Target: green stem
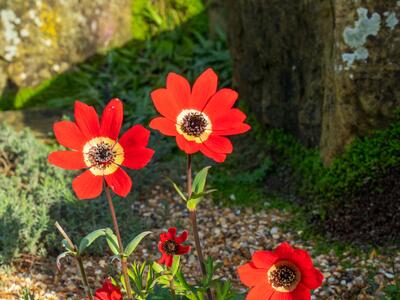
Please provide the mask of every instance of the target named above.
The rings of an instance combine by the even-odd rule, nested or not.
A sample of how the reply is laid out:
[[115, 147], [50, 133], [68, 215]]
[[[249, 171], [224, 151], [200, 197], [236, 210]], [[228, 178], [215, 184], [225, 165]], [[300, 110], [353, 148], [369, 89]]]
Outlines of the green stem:
[[121, 237], [120, 232], [114, 207], [111, 196], [110, 189], [107, 185], [105, 188], [106, 198], [107, 198], [114, 226], [114, 230], [116, 234], [119, 248], [119, 252], [121, 260], [121, 267], [124, 280], [127, 294], [128, 300], [133, 300], [131, 287], [127, 269], [127, 259], [124, 255], [124, 250]]
[[90, 287], [88, 283], [88, 279], [84, 268], [82, 258], [78, 252], [76, 245], [74, 245], [71, 239], [58, 222], [56, 222], [55, 225], [56, 227], [72, 249], [78, 254], [73, 257], [76, 259], [79, 268], [84, 289], [89, 299], [89, 300], [93, 300], [93, 295], [92, 295]]
[[[207, 275], [206, 267], [205, 266], [205, 262], [203, 254], [199, 235], [197, 221], [197, 217], [196, 210], [192, 210], [194, 211], [190, 211], [190, 217], [192, 225], [192, 230], [195, 242], [195, 245], [199, 262], [203, 276], [206, 277]], [[190, 199], [192, 192], [192, 168], [191, 155], [187, 154], [187, 187], [188, 199]], [[207, 295], [209, 300], [214, 300], [214, 296], [209, 288], [208, 290], [207, 288]]]

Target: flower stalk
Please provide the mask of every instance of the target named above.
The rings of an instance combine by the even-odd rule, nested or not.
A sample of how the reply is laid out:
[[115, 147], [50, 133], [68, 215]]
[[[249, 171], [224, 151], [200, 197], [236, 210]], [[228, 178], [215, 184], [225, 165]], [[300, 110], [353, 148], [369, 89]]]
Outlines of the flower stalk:
[[[190, 216], [192, 227], [193, 236], [194, 236], [196, 250], [198, 257], [199, 262], [203, 276], [206, 277], [207, 273], [205, 265], [204, 255], [203, 254], [199, 235], [197, 223], [197, 217], [196, 210], [191, 210], [190, 212]], [[188, 198], [189, 200], [192, 194], [192, 163], [191, 156], [189, 153], [187, 156], [187, 188]], [[214, 297], [211, 290], [207, 288], [207, 295], [209, 300], [214, 300]]]
[[127, 258], [124, 254], [124, 250], [118, 223], [111, 195], [109, 186], [106, 185], [105, 190], [106, 197], [108, 202], [111, 214], [113, 220], [114, 230], [117, 237], [118, 244], [120, 257], [121, 259], [121, 267], [124, 280], [126, 289], [127, 296], [129, 300], [133, 300], [131, 287], [127, 269]]
[[80, 254], [79, 254], [76, 246], [69, 237], [68, 235], [57, 221], [55, 225], [68, 244], [70, 248], [74, 250], [75, 253], [77, 253], [74, 257], [78, 265], [80, 272], [83, 286], [86, 294], [89, 299], [89, 300], [93, 300], [93, 296], [89, 285], [87, 275], [84, 267], [82, 258]]

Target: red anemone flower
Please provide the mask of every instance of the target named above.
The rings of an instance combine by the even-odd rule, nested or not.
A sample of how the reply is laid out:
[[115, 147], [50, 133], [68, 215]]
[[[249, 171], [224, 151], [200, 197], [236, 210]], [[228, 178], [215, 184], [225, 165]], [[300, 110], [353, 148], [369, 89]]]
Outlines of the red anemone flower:
[[222, 162], [226, 159], [226, 155], [233, 151], [232, 143], [224, 136], [234, 135], [246, 132], [250, 129], [250, 125], [243, 123], [247, 116], [243, 112], [236, 108], [232, 108], [239, 95], [233, 89], [224, 88], [217, 91], [217, 84], [218, 80], [217, 76], [212, 69], [208, 69], [197, 78], [191, 90], [189, 82], [183, 77], [174, 73], [169, 73], [166, 82], [166, 88], [157, 89], [150, 94], [156, 109], [162, 116], [154, 118], [150, 124], [151, 128], [159, 131], [163, 134], [169, 136], [175, 136], [178, 147], [189, 155], [200, 151], [206, 156], [218, 162]]
[[124, 197], [129, 193], [132, 185], [131, 179], [121, 166], [133, 169], [140, 169], [147, 165], [155, 152], [147, 147], [150, 131], [139, 124], [132, 127], [118, 140], [123, 118], [123, 103], [118, 99], [112, 99], [104, 109], [102, 116], [100, 121], [94, 108], [78, 101], [75, 102], [75, 122], [67, 121], [58, 122], [54, 124], [54, 131], [57, 142], [73, 151], [56, 151], [50, 154], [48, 158], [50, 163], [64, 169], [71, 170], [87, 169], [83, 173], [75, 178], [72, 183], [72, 187], [79, 199], [97, 198], [102, 192], [104, 178], [107, 185], [118, 195]]
[[241, 282], [246, 286], [251, 288], [247, 296], [246, 300], [298, 300], [311, 299], [310, 291], [321, 286], [323, 279], [322, 273], [313, 266], [313, 262], [306, 251], [292, 248], [288, 243], [282, 243], [273, 251], [256, 251], [252, 257], [252, 261], [238, 268], [238, 272]]
[[178, 230], [174, 227], [168, 229], [168, 232], [164, 232], [160, 234], [160, 240], [158, 246], [159, 251], [162, 253], [162, 257], [157, 261], [161, 264], [164, 264], [171, 268], [174, 255], [180, 255], [187, 254], [190, 250], [190, 246], [186, 245], [180, 245], [185, 242], [188, 236], [188, 231], [183, 231], [180, 236], [176, 236], [177, 231]]
[[122, 300], [122, 294], [119, 287], [113, 285], [110, 279], [106, 279], [106, 281], [104, 282], [102, 287], [96, 290], [96, 292], [94, 296], [94, 300]]

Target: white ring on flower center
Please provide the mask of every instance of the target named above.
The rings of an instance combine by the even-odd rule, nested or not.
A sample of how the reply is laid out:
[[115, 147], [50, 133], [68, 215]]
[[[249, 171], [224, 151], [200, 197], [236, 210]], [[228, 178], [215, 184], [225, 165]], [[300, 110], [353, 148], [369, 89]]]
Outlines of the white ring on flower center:
[[[85, 144], [83, 148], [83, 155], [84, 161], [87, 167], [89, 167], [93, 175], [100, 176], [108, 175], [114, 173], [122, 163], [124, 160], [124, 151], [121, 145], [114, 140], [107, 137], [97, 137], [92, 139]], [[109, 159], [105, 158], [101, 158], [97, 161], [93, 156], [93, 152], [101, 145], [103, 148], [105, 144], [110, 149], [105, 149], [108, 151], [107, 155], [111, 155]]]
[[[181, 111], [181, 113], [177, 116], [176, 121], [176, 129], [178, 133], [184, 136], [186, 140], [191, 141], [193, 141], [197, 143], [202, 143], [207, 140], [210, 135], [212, 131], [212, 124], [209, 117], [203, 112], [193, 109], [186, 109]], [[191, 135], [187, 133], [182, 130], [182, 127], [184, 120], [189, 114], [197, 114], [204, 118], [206, 125], [203, 132], [198, 136]]]

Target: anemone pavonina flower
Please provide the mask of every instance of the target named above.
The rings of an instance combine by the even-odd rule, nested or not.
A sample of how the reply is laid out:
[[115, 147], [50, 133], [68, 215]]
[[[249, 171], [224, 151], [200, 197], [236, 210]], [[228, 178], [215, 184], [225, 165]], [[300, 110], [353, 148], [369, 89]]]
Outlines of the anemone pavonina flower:
[[119, 287], [113, 285], [110, 279], [106, 279], [106, 281], [104, 282], [102, 287], [96, 290], [96, 292], [94, 296], [94, 300], [122, 300], [122, 294]]
[[162, 257], [157, 261], [161, 264], [164, 264], [171, 268], [174, 255], [180, 255], [187, 254], [190, 250], [190, 246], [181, 244], [185, 242], [188, 236], [188, 231], [183, 231], [180, 236], [176, 236], [177, 231], [178, 230], [174, 227], [168, 229], [168, 232], [160, 233], [160, 240], [158, 246], [159, 251], [162, 253]]
[[150, 132], [141, 125], [136, 125], [132, 127], [118, 139], [123, 119], [123, 103], [118, 99], [112, 99], [105, 108], [100, 121], [94, 108], [78, 101], [75, 102], [75, 122], [67, 121], [61, 121], [54, 124], [54, 131], [57, 142], [73, 151], [56, 151], [50, 154], [48, 158], [49, 162], [63, 169], [72, 170], [87, 169], [83, 173], [75, 178], [72, 183], [72, 187], [79, 199], [97, 198], [102, 192], [104, 178], [107, 185], [117, 194], [124, 197], [129, 193], [132, 185], [131, 179], [121, 166], [133, 169], [143, 168], [150, 160], [154, 153], [152, 149], [147, 148]]
[[272, 300], [276, 299], [295, 300], [311, 299], [310, 290], [316, 289], [322, 284], [323, 278], [322, 273], [313, 266], [313, 262], [306, 251], [292, 248], [288, 243], [282, 243], [273, 251], [258, 251], [253, 254], [252, 261], [238, 268], [238, 272], [241, 282], [248, 287], [251, 288], [247, 296], [246, 300]]
[[189, 155], [200, 151], [208, 157], [218, 162], [223, 162], [228, 154], [233, 151], [232, 143], [224, 136], [234, 135], [246, 132], [250, 129], [250, 125], [243, 123], [247, 116], [243, 112], [236, 108], [232, 108], [238, 96], [234, 90], [224, 88], [217, 91], [217, 84], [218, 80], [217, 76], [212, 69], [208, 69], [201, 74], [195, 82], [192, 89], [186, 78], [174, 73], [169, 73], [166, 82], [166, 88], [157, 89], [150, 94], [156, 109], [163, 116], [154, 118], [150, 123], [150, 127], [159, 131], [163, 134], [169, 136], [175, 136], [178, 147]]

